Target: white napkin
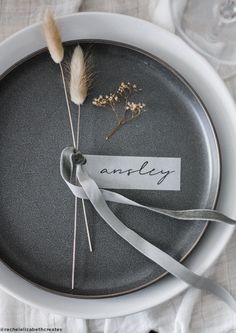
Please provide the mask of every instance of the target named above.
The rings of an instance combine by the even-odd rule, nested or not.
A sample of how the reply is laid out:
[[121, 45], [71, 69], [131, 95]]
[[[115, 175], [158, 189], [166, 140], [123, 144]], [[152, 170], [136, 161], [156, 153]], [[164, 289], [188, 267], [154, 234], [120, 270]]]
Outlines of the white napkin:
[[42, 17], [46, 8], [50, 8], [53, 13], [57, 16], [60, 16], [72, 13], [78, 11], [82, 0], [22, 0], [0, 0], [0, 41], [17, 31], [25, 27], [41, 20]]
[[[231, 333], [236, 332], [236, 315], [224, 304], [213, 296], [192, 288], [185, 293], [162, 305], [137, 314], [115, 319], [97, 320], [84, 320], [57, 315], [31, 307], [20, 302], [0, 291], [0, 328], [14, 328], [18, 327], [35, 328], [39, 327], [50, 328], [61, 328], [63, 333], [91, 333], [147, 333], [151, 330], [161, 333]], [[78, 11], [81, 0], [0, 0], [0, 41], [14, 32], [41, 19], [45, 6], [50, 6], [55, 15], [63, 15]], [[97, 10], [117, 12], [152, 20], [149, 14], [148, 5], [152, 6], [150, 11], [156, 14], [155, 19], [159, 14], [155, 11], [158, 0], [84, 0], [80, 10]], [[223, 285], [236, 297], [236, 267], [235, 263], [236, 243], [236, 234], [231, 241], [212, 270], [211, 278]], [[236, 78], [233, 76], [228, 78], [227, 83], [232, 92], [236, 92]]]

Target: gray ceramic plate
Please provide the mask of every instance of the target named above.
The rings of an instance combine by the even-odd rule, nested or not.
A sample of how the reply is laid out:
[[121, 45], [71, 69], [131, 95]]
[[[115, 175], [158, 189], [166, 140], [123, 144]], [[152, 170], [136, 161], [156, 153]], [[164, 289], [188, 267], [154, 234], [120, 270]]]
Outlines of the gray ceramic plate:
[[[83, 219], [79, 217], [76, 259], [75, 291], [70, 291], [74, 201], [70, 191], [62, 181], [59, 171], [59, 161], [61, 150], [66, 146], [71, 144], [71, 140], [59, 69], [51, 60], [47, 52], [43, 52], [24, 60], [4, 76], [0, 82], [0, 243], [0, 258], [17, 273], [36, 284], [54, 291], [80, 297], [104, 297], [126, 293], [136, 290], [156, 281], [165, 274], [164, 270], [138, 253], [114, 233], [95, 212], [87, 201], [86, 205], [94, 252], [89, 252]], [[217, 142], [207, 113], [199, 99], [189, 85], [172, 69], [162, 62], [138, 51], [122, 46], [97, 42], [92, 44], [84, 42], [83, 47], [88, 47], [93, 56], [96, 76], [90, 95], [83, 108], [81, 122], [81, 152], [88, 154], [175, 157], [181, 157], [181, 191], [153, 191], [119, 190], [123, 195], [147, 205], [173, 209], [210, 208], [214, 206], [218, 191], [220, 174]], [[178, 260], [182, 260], [191, 252], [206, 228], [206, 222], [181, 222], [133, 207], [110, 204], [111, 208], [126, 224], [148, 240]], [[110, 141], [105, 143], [104, 137], [114, 125], [112, 112], [94, 108], [91, 103], [93, 97], [116, 90], [121, 81], [132, 81], [142, 88], [141, 95], [148, 111], [135, 121], [123, 126]], [[74, 122], [76, 120], [76, 108], [72, 105]], [[71, 54], [71, 45], [67, 45], [67, 53]], [[81, 205], [79, 201], [79, 216], [82, 216]]]

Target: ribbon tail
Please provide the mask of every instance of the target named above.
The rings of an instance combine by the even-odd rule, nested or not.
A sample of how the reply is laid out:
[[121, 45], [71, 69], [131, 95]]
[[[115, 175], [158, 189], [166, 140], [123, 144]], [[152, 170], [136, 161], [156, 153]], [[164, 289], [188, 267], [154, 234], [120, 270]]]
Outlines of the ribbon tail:
[[146, 206], [129, 199], [125, 197], [118, 193], [110, 191], [105, 190], [101, 190], [105, 200], [108, 201], [138, 207], [144, 209], [163, 215], [179, 220], [196, 221], [210, 221], [232, 225], [236, 225], [236, 220], [232, 219], [229, 217], [215, 210], [207, 209], [202, 209], [180, 210], [171, 210], [154, 207]]
[[78, 165], [77, 172], [77, 176], [82, 187], [88, 198], [97, 212], [110, 227], [121, 237], [142, 254], [154, 262], [162, 267], [171, 274], [187, 283], [187, 284], [197, 288], [206, 290], [210, 292], [221, 299], [230, 306], [233, 311], [236, 312], [236, 302], [227, 290], [216, 283], [207, 278], [199, 276], [174, 259], [163, 251], [150, 243], [135, 232], [123, 224], [110, 209], [107, 204], [101, 191], [98, 187], [94, 180], [90, 178], [84, 169], [83, 165]]

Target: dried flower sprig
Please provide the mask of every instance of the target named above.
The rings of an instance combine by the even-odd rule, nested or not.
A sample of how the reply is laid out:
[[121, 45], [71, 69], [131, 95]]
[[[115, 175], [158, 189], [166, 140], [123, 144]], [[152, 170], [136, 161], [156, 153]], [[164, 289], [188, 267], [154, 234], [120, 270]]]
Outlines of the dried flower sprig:
[[138, 88], [136, 84], [131, 84], [130, 82], [124, 83], [126, 82], [121, 82], [119, 87], [118, 88], [117, 93], [123, 97], [128, 97], [131, 93], [136, 92], [138, 92], [142, 90], [143, 89]]
[[63, 68], [62, 63], [64, 56], [64, 50], [58, 26], [52, 14], [49, 9], [47, 9], [44, 16], [43, 21], [43, 28], [46, 41], [48, 49], [52, 59], [55, 63], [59, 65], [60, 68], [63, 85], [66, 102], [69, 120], [72, 139], [74, 147], [76, 146], [74, 130], [72, 120], [71, 112], [68, 95], [66, 87], [65, 76]]
[[58, 64], [61, 63], [64, 57], [64, 50], [61, 39], [58, 27], [54, 19], [52, 14], [49, 9], [47, 9], [44, 16], [43, 21], [43, 26], [45, 37], [49, 51], [50, 54], [54, 62]]
[[[91, 87], [92, 79], [93, 75], [91, 71], [91, 64], [88, 60], [88, 56], [85, 57], [82, 48], [78, 45], [74, 50], [71, 61], [70, 68], [70, 91], [71, 101], [78, 106], [77, 124], [76, 147], [77, 151], [79, 147], [80, 120], [81, 106], [84, 102], [87, 97], [88, 92], [90, 85]], [[76, 232], [77, 210], [77, 197], [75, 197], [75, 214], [74, 237], [73, 265], [72, 272], [72, 288], [74, 284], [75, 253], [76, 243]], [[89, 229], [88, 224], [87, 216], [84, 199], [82, 199], [82, 204], [88, 240], [90, 251], [91, 252], [93, 251], [91, 241]]]
[[133, 118], [138, 116], [143, 112], [146, 110], [144, 109], [146, 105], [144, 103], [140, 103], [128, 102], [126, 106], [126, 110], [129, 111], [131, 111], [131, 117]]
[[127, 102], [124, 113], [123, 113], [122, 117], [117, 124], [110, 133], [106, 136], [106, 140], [108, 140], [124, 125], [134, 119], [140, 116], [140, 114], [146, 111], [145, 108], [145, 104], [143, 103], [141, 103]]
[[100, 95], [98, 98], [94, 98], [93, 102], [91, 103], [97, 106], [105, 107], [106, 106], [112, 106], [110, 107], [114, 108], [118, 100], [118, 96], [116, 94], [112, 93], [111, 94], [103, 96], [104, 95]]
[[[101, 95], [93, 99], [92, 104], [97, 107], [110, 107], [114, 113], [116, 118], [116, 125], [110, 133], [106, 136], [106, 140], [109, 140], [116, 132], [119, 129], [128, 122], [140, 116], [145, 111], [145, 104], [140, 102], [137, 103], [129, 101], [130, 96], [134, 93], [139, 93], [142, 89], [138, 88], [136, 84], [121, 82], [116, 93], [111, 93], [105, 96]], [[118, 103], [122, 103], [122, 101], [124, 102], [122, 115], [119, 115], [116, 107]]]
[[117, 94], [111, 93], [109, 95], [105, 95], [105, 96], [100, 95], [98, 98], [94, 98], [92, 104], [98, 107], [103, 107], [110, 106], [110, 107], [114, 113], [116, 118], [117, 122], [119, 122], [119, 118], [118, 114], [116, 110], [116, 105], [119, 100]]
[[72, 102], [78, 105], [82, 105], [87, 97], [88, 91], [92, 84], [94, 74], [93, 73], [92, 62], [91, 57], [88, 53], [84, 53], [81, 47], [78, 45], [74, 50], [71, 61], [70, 66], [70, 94]]

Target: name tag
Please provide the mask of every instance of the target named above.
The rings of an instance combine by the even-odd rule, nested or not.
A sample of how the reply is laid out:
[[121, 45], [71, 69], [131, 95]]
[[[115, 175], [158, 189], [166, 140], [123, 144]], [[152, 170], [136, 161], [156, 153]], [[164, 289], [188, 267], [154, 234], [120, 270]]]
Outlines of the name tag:
[[95, 155], [85, 155], [87, 162], [84, 167], [88, 173], [96, 182], [99, 187], [110, 189], [128, 189], [151, 190], [163, 190], [180, 191], [181, 175], [181, 158], [146, 157], [128, 156], [117, 156]]

